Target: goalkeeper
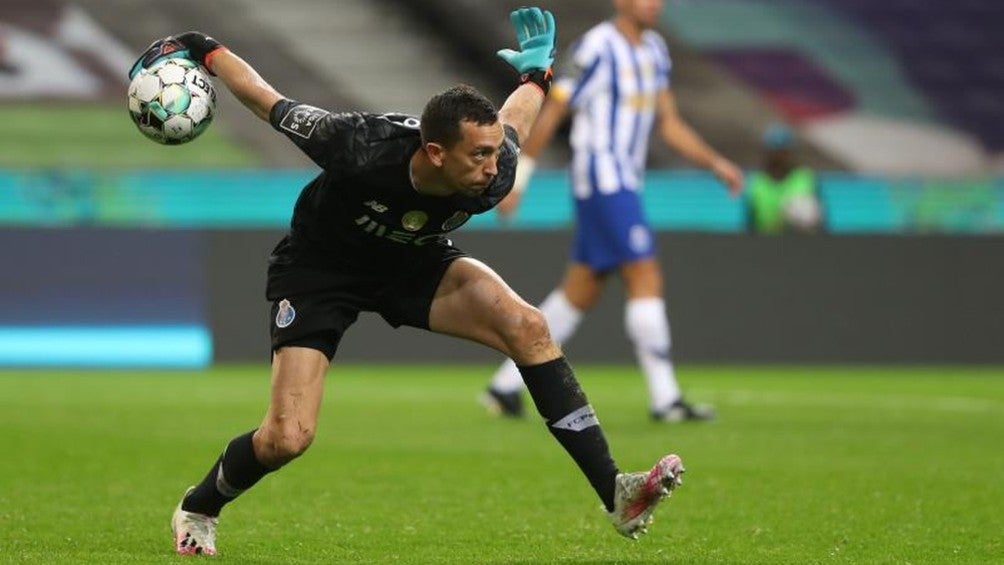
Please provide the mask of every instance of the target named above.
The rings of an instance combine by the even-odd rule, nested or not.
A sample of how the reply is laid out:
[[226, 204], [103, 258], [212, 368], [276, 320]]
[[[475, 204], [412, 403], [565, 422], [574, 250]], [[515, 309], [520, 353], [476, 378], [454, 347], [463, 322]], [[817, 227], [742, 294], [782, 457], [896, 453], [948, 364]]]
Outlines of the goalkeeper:
[[167, 57], [187, 57], [205, 66], [248, 108], [304, 151], [323, 171], [302, 189], [293, 211], [290, 232], [275, 246], [269, 261], [266, 296], [271, 302], [272, 378], [270, 402], [260, 426], [232, 439], [201, 481], [186, 492], [171, 518], [177, 553], [214, 555], [217, 520], [224, 506], [305, 451], [314, 439], [326, 373], [343, 335], [363, 311], [379, 313], [392, 327], [408, 326], [480, 342], [514, 359], [550, 432], [574, 460], [600, 498], [618, 532], [631, 538], [644, 531], [659, 500], [681, 482], [682, 464], [678, 455], [666, 455], [649, 472], [621, 473], [614, 462], [597, 419], [539, 311], [520, 298], [494, 271], [453, 245], [446, 235], [472, 217], [493, 208], [513, 187], [519, 144], [526, 138], [550, 86], [556, 27], [550, 12], [525, 7], [511, 14], [520, 49], [497, 53], [520, 74], [520, 83], [499, 109], [471, 87], [456, 86], [431, 98], [420, 117], [398, 114], [334, 113], [290, 99], [277, 92], [246, 62], [203, 33], [189, 32], [155, 42], [133, 67], [133, 74]]

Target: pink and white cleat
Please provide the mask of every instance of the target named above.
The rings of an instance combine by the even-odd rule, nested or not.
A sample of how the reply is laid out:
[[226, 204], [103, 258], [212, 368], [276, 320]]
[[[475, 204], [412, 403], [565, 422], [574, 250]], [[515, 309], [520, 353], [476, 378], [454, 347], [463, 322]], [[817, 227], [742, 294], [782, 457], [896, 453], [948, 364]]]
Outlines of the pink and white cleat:
[[[174, 535], [176, 552], [181, 555], [202, 555], [211, 556], [216, 555], [215, 539], [216, 535], [217, 518], [201, 514], [184, 511], [182, 507], [182, 502], [179, 502], [172, 517], [171, 525]], [[195, 487], [190, 487], [186, 493], [190, 492]]]
[[653, 520], [652, 514], [660, 501], [669, 496], [674, 489], [682, 484], [682, 475], [685, 470], [680, 457], [674, 453], [661, 458], [649, 472], [619, 473], [615, 479], [614, 510], [608, 514], [616, 530], [625, 536], [636, 540], [640, 534], [647, 533], [647, 529]]

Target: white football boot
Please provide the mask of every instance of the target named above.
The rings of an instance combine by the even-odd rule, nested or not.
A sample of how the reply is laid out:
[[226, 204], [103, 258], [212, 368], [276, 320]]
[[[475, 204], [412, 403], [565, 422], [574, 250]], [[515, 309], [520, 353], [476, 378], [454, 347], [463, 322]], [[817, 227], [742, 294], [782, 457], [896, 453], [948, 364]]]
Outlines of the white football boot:
[[[176, 552], [181, 555], [204, 555], [211, 556], [216, 555], [215, 537], [218, 518], [182, 510], [182, 502], [179, 502], [172, 516], [171, 525], [174, 535]], [[186, 491], [185, 496], [195, 488], [191, 487]]]
[[680, 457], [674, 453], [661, 458], [649, 472], [619, 473], [615, 479], [614, 510], [608, 514], [616, 530], [625, 536], [636, 540], [640, 534], [647, 533], [647, 529], [653, 520], [653, 512], [660, 501], [669, 496], [674, 489], [682, 484], [682, 475], [685, 470]]

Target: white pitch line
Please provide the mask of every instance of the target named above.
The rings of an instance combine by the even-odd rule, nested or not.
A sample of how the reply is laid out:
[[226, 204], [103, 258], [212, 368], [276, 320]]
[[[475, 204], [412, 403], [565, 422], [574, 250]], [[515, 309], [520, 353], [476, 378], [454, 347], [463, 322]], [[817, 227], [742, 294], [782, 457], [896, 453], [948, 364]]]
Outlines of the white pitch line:
[[794, 393], [745, 390], [733, 390], [726, 392], [697, 394], [690, 392], [695, 396], [708, 398], [714, 396], [720, 403], [746, 405], [780, 405], [830, 407], [838, 408], [843, 407], [874, 409], [918, 410], [934, 410], [948, 412], [1004, 412], [1004, 402], [993, 399], [951, 396], [939, 397], [900, 395], [884, 393], [876, 394], [819, 393], [803, 392]]

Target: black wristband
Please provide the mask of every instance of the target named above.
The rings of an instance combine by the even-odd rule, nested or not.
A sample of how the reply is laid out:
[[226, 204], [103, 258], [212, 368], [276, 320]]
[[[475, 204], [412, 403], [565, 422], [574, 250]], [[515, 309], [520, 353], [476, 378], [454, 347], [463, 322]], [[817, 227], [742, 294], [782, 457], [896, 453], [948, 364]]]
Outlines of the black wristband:
[[551, 84], [553, 75], [551, 68], [546, 69], [537, 69], [530, 72], [521, 74], [519, 80], [520, 85], [528, 83], [531, 83], [539, 87], [543, 92], [545, 96], [548, 94]]
[[174, 39], [183, 45], [188, 51], [193, 60], [208, 69], [206, 56], [222, 46], [219, 42], [203, 33], [194, 31], [190, 31], [174, 36]]

